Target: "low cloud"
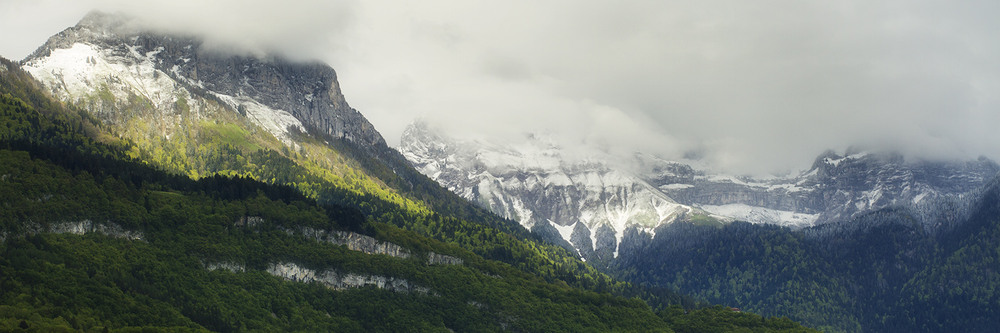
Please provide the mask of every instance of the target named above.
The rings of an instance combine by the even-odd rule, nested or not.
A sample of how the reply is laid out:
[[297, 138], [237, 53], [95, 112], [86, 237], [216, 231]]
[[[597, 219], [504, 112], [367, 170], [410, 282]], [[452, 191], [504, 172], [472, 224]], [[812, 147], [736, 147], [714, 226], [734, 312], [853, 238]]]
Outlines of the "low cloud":
[[242, 53], [261, 54], [279, 52], [296, 59], [307, 60], [326, 58], [340, 49], [341, 34], [353, 24], [354, 1], [291, 0], [283, 1], [255, 0], [215, 0], [211, 1], [177, 0], [134, 1], [128, 0], [91, 0], [69, 1], [47, 0], [7, 0], [0, 4], [5, 22], [2, 30], [12, 35], [4, 38], [19, 44], [11, 49], [14, 56], [25, 56], [52, 35], [75, 24], [88, 12], [95, 10], [111, 13], [122, 13], [134, 18], [145, 27], [170, 33], [198, 35], [212, 46]]
[[[356, 45], [373, 56], [361, 62], [372, 65], [342, 68], [345, 80], [361, 79], [357, 85], [345, 84], [345, 90], [366, 89], [352, 95], [356, 106], [367, 111], [392, 141], [409, 112], [427, 114], [456, 131], [478, 134], [543, 128], [591, 143], [603, 142], [620, 150], [641, 150], [679, 159], [685, 152], [699, 151], [709, 163], [723, 169], [756, 173], [807, 167], [816, 155], [827, 149], [843, 150], [850, 146], [900, 150], [915, 158], [969, 158], [983, 154], [1000, 157], [1000, 135], [992, 128], [1000, 121], [998, 47], [994, 33], [1000, 26], [988, 13], [998, 12], [994, 2], [949, 3], [844, 1], [833, 3], [785, 1], [613, 2], [513, 2], [492, 6], [457, 4], [396, 8], [385, 12], [377, 3], [366, 2], [359, 21], [369, 34]], [[375, 88], [378, 82], [407, 82], [406, 96], [389, 97], [407, 103], [386, 105]], [[385, 53], [375, 54], [363, 45], [367, 40], [389, 40], [377, 36], [396, 35], [392, 45], [384, 45]]]
[[205, 38], [207, 44], [215, 47], [259, 54], [265, 54], [279, 52], [296, 59], [309, 60], [327, 57], [341, 47], [337, 42], [344, 31], [353, 24], [353, 1], [293, 0], [282, 1], [248, 0], [220, 0], [206, 1], [184, 0], [156, 1], [96, 0], [97, 7], [104, 11], [119, 12], [135, 17], [150, 27], [164, 31], [199, 35]]
[[[337, 69], [347, 100], [374, 123], [391, 144], [395, 144], [407, 123], [420, 116], [457, 135], [514, 140], [527, 132], [546, 132], [569, 144], [593, 145], [609, 151], [644, 151], [675, 159], [695, 151], [718, 168], [753, 173], [806, 167], [825, 149], [842, 150], [852, 145], [900, 150], [916, 158], [1000, 157], [1000, 95], [1000, 45], [997, 41], [999, 3], [990, 0], [947, 3], [924, 1], [864, 1], [808, 2], [788, 0], [754, 1], [668, 1], [652, 2], [510, 1], [499, 3], [436, 0], [417, 2], [371, 1], [153, 1], [97, 0], [73, 3], [66, 11], [81, 11], [84, 3], [100, 9], [134, 14], [164, 29], [199, 33], [220, 44], [257, 52], [280, 50], [290, 57], [323, 59]], [[31, 14], [55, 9], [52, 1], [14, 1], [3, 6], [6, 19], [10, 8]], [[48, 27], [31, 31], [58, 31]]]

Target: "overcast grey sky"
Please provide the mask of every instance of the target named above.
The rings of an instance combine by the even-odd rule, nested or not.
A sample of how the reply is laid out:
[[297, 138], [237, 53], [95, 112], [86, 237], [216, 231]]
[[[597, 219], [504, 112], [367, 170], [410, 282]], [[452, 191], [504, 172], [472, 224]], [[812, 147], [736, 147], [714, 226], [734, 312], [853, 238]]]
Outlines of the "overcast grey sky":
[[692, 150], [703, 150], [709, 163], [736, 171], [756, 172], [808, 166], [817, 154], [828, 148], [842, 150], [850, 145], [902, 150], [916, 157], [1000, 157], [1000, 13], [999, 1], [803, 1], [797, 0], [731, 1], [381, 1], [250, 1], [0, 0], [0, 55], [18, 60], [28, 54], [49, 36], [73, 24], [92, 8], [128, 12], [152, 20], [157, 26], [199, 31], [213, 39], [253, 50], [280, 49], [295, 57], [322, 59], [337, 69], [347, 101], [369, 118], [392, 145], [397, 143], [404, 126], [418, 116], [455, 134], [510, 139], [529, 131], [545, 131], [568, 144], [584, 143], [619, 152], [639, 150], [675, 157]]

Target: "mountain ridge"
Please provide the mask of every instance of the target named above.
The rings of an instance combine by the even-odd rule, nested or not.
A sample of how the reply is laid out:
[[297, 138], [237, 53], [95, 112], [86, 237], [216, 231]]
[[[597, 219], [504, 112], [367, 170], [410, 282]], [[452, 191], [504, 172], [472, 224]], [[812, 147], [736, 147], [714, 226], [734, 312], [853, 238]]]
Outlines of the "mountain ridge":
[[[4, 64], [24, 82], [15, 83], [14, 90], [32, 86], [47, 91], [28, 94], [28, 98], [54, 105], [58, 115], [69, 114], [83, 116], [83, 127], [93, 126], [94, 134], [120, 149], [121, 157], [172, 174], [175, 180], [191, 178], [209, 182], [219, 178], [233, 177], [242, 181], [256, 181], [289, 186], [322, 207], [345, 207], [360, 212], [362, 221], [349, 222], [346, 228], [363, 228], [366, 222], [384, 223], [440, 241], [457, 244], [482, 257], [509, 265], [531, 279], [594, 292], [643, 299], [658, 308], [683, 302], [687, 307], [698, 306], [698, 302], [663, 288], [646, 288], [617, 281], [574, 258], [563, 249], [546, 243], [513, 223], [464, 201], [412, 169], [396, 150], [306, 131], [299, 133], [290, 130], [287, 142], [260, 123], [248, 118], [258, 109], [233, 107], [223, 98], [185, 82], [177, 81], [154, 65], [164, 53], [155, 49], [147, 53], [133, 42], [143, 38], [117, 40], [121, 45], [67, 44], [70, 49], [84, 45], [92, 52], [48, 68], [77, 71], [79, 94], [70, 94], [64, 81], [69, 75], [34, 78], [17, 68], [32, 69], [30, 60], [22, 66]], [[419, 249], [427, 245], [418, 238], [402, 237], [400, 245]], [[57, 48], [48, 53], [50, 57], [66, 50]], [[42, 96], [52, 96], [61, 99], [55, 102]], [[172, 196], [170, 190], [156, 195]], [[252, 187], [238, 190], [252, 193]]]
[[[601, 164], [598, 158], [585, 159], [580, 165], [602, 168], [629, 167], [620, 171], [682, 205], [705, 211], [704, 218], [667, 220], [648, 231], [632, 226], [625, 229], [621, 238], [598, 238], [605, 248], [617, 248], [616, 256], [596, 256], [578, 248], [588, 234], [572, 214], [559, 223], [573, 227], [569, 237], [562, 233], [550, 233], [550, 237], [562, 240], [603, 271], [627, 281], [682, 290], [709, 300], [771, 315], [782, 314], [829, 332], [936, 331], [988, 331], [995, 319], [1000, 297], [995, 291], [1000, 277], [990, 266], [994, 262], [999, 211], [996, 204], [1000, 178], [997, 163], [985, 158], [966, 161], [909, 160], [899, 153], [866, 152], [852, 147], [843, 153], [828, 151], [818, 156], [811, 167], [798, 174], [765, 178], [714, 173], [688, 164], [642, 154]], [[539, 192], [558, 199], [562, 190], [555, 182], [536, 182], [541, 189], [527, 190], [519, 185], [526, 180], [571, 170], [576, 160], [562, 160], [557, 146], [543, 145], [543, 155], [553, 160], [541, 163], [530, 160], [539, 153], [505, 154], [512, 146], [450, 138], [439, 132], [420, 133], [416, 128], [403, 138], [402, 151], [418, 169], [467, 198], [477, 201], [479, 188], [494, 190], [493, 198], [478, 203], [504, 215], [496, 197], [512, 202], [523, 195], [531, 205], [522, 214], [545, 220], [548, 206], [559, 206], [559, 202], [530, 200]], [[569, 190], [567, 196], [582, 203], [587, 195]], [[591, 210], [604, 211], [604, 205], [594, 205]], [[602, 224], [597, 228], [610, 229], [614, 225]], [[503, 158], [488, 158], [499, 153]]]
[[[298, 125], [304, 129], [370, 146], [386, 146], [385, 141], [369, 122], [356, 110], [350, 107], [341, 92], [335, 71], [327, 65], [318, 62], [302, 63], [292, 62], [275, 55], [260, 58], [250, 55], [227, 54], [223, 51], [204, 48], [202, 40], [193, 36], [179, 37], [148, 32], [124, 16], [95, 12], [90, 13], [75, 26], [58, 33], [20, 63], [30, 68], [41, 59], [51, 57], [53, 52], [72, 48], [78, 43], [94, 44], [104, 51], [110, 51], [124, 60], [141, 61], [148, 60], [153, 68], [172, 77], [179, 82], [208, 92], [236, 109], [245, 109], [260, 104], [272, 109], [290, 113], [295, 118], [304, 122]], [[275, 129], [271, 132], [287, 131], [287, 127]], [[32, 73], [42, 73], [45, 68], [40, 68]], [[252, 101], [240, 100], [249, 97]], [[42, 80], [47, 83], [53, 80]]]
[[[575, 228], [577, 221], [583, 222], [595, 248], [600, 238], [608, 240], [604, 226], [612, 229], [614, 247], [619, 246], [625, 233], [633, 226], [653, 238], [657, 227], [677, 221], [704, 218], [714, 218], [723, 222], [735, 220], [782, 225], [797, 228], [847, 221], [869, 211], [898, 206], [910, 207], [921, 216], [933, 214], [918, 207], [923, 202], [946, 201], [974, 190], [1000, 171], [1000, 166], [986, 158], [969, 161], [949, 162], [906, 160], [901, 154], [864, 152], [852, 147], [843, 156], [830, 150], [818, 156], [810, 169], [794, 175], [759, 178], [722, 174], [695, 168], [684, 162], [669, 161], [650, 155], [637, 153], [631, 160], [594, 154], [584, 159], [564, 154], [559, 146], [536, 143], [537, 138], [527, 138], [528, 143], [515, 146], [457, 140], [436, 132], [425, 124], [415, 123], [404, 132], [400, 149], [416, 168], [451, 190], [529, 228], [547, 222], [560, 231], [561, 239], [570, 243], [581, 254], [588, 252], [586, 244], [581, 244]], [[631, 222], [611, 223], [614, 219], [594, 220], [593, 216], [610, 216], [609, 211], [634, 209], [622, 218]], [[640, 194], [655, 204], [638, 207], [627, 201], [614, 199]], [[630, 190], [610, 195], [603, 194], [609, 186], [620, 186], [634, 184]], [[602, 175], [592, 180], [601, 185], [588, 190], [587, 177], [593, 174]], [[672, 206], [674, 216], [660, 214]], [[618, 179], [609, 184], [604, 176]]]

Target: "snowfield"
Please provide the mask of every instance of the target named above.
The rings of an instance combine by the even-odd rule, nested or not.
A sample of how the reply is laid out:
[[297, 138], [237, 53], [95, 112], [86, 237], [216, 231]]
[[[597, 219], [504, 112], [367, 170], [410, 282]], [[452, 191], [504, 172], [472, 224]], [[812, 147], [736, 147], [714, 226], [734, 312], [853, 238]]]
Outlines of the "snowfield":
[[[111, 95], [114, 100], [105, 102], [122, 103], [130, 100], [133, 95], [148, 100], [165, 119], [173, 115], [175, 103], [181, 99], [192, 100], [192, 95], [181, 83], [174, 80], [171, 75], [156, 69], [157, 56], [163, 48], [143, 52], [140, 46], [127, 46], [125, 54], [109, 49], [101, 49], [89, 44], [77, 42], [68, 48], [52, 50], [48, 56], [31, 60], [22, 67], [61, 99], [67, 101], [79, 101], [91, 98], [106, 98], [105, 92]], [[210, 91], [208, 92], [221, 100], [234, 110], [244, 110], [249, 119], [287, 145], [295, 147], [288, 129], [293, 128], [306, 132], [303, 123], [287, 111], [273, 109], [247, 96], [232, 96]], [[190, 82], [184, 82], [204, 89], [202, 82]], [[174, 77], [182, 77], [173, 66]]]
[[715, 215], [757, 224], [765, 223], [797, 228], [812, 226], [818, 217], [818, 214], [808, 214], [751, 206], [744, 204], [728, 204], [726, 205], [701, 205], [700, 208]]

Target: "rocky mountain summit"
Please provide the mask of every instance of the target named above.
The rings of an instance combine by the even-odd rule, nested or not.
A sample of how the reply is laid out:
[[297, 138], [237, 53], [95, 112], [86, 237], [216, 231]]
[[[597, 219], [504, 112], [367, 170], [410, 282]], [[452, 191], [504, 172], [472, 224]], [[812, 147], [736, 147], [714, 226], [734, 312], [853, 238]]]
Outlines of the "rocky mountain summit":
[[296, 63], [277, 56], [234, 55], [207, 47], [201, 39], [193, 36], [184, 37], [160, 33], [143, 28], [128, 17], [92, 12], [75, 26], [58, 33], [32, 54], [22, 61], [22, 65], [61, 99], [75, 102], [94, 94], [94, 90], [106, 100], [90, 103], [96, 111], [115, 109], [101, 103], [128, 101], [138, 97], [146, 100], [167, 117], [183, 110], [192, 99], [192, 94], [217, 101], [236, 109], [287, 144], [295, 131], [303, 131], [345, 139], [361, 145], [385, 146], [384, 139], [360, 113], [349, 106], [341, 92], [335, 71], [327, 65], [319, 63]]
[[626, 162], [596, 153], [583, 159], [540, 137], [529, 138], [526, 143], [510, 146], [477, 141], [461, 141], [436, 132], [425, 124], [417, 123], [405, 130], [400, 149], [417, 169], [463, 197], [480, 204], [533, 230], [543, 231], [550, 226], [586, 259], [603, 249], [616, 258], [618, 248], [633, 230], [654, 237], [658, 227], [680, 220], [699, 222], [714, 219], [724, 222], [737, 220], [801, 228], [848, 220], [866, 212], [889, 207], [910, 207], [920, 213], [920, 206], [954, 198], [980, 187], [1000, 171], [1000, 166], [986, 158], [962, 162], [908, 160], [896, 153], [871, 153], [852, 149], [843, 154], [828, 151], [817, 158], [810, 169], [793, 175], [762, 178], [721, 174], [695, 168], [692, 163], [671, 161], [645, 154], [636, 154]]

